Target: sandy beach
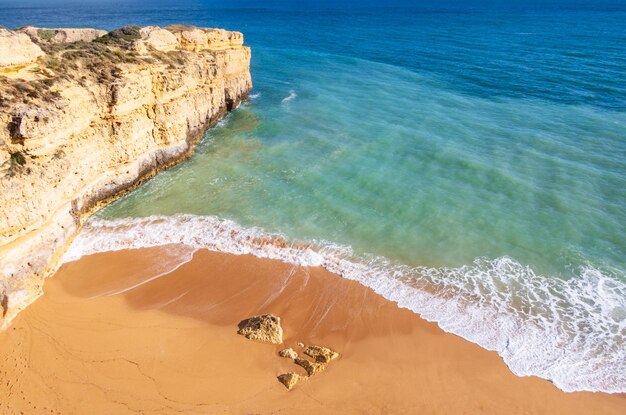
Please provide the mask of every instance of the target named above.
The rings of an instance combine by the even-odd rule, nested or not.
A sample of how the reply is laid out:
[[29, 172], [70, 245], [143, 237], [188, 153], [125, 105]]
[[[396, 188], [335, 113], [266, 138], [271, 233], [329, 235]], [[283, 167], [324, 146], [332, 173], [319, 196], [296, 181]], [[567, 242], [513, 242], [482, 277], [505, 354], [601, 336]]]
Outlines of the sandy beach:
[[626, 253], [625, 208], [626, 53], [624, 0], [492, 1], [483, 0], [445, 1], [374, 0], [235, 2], [171, 0], [0, 0], [0, 367], [0, 415], [238, 414], [359, 414], [626, 415]]
[[[464, 414], [622, 414], [626, 409], [626, 396], [597, 393], [564, 393], [547, 381], [533, 377], [521, 378], [512, 374], [498, 356], [447, 332], [375, 294], [369, 289], [319, 268], [297, 267], [277, 261], [199, 250], [190, 262], [147, 282], [164, 251], [180, 247], [163, 247], [95, 254], [65, 265], [45, 284], [45, 294], [17, 317], [7, 331], [0, 333], [1, 414], [102, 414], [149, 413], [232, 414], [318, 413]], [[297, 342], [331, 347], [342, 355], [324, 371], [301, 382], [290, 392], [275, 377], [289, 371], [306, 374], [289, 359], [278, 357], [277, 352], [287, 346], [301, 352]], [[281, 317], [285, 335], [283, 346], [253, 342], [236, 334], [238, 321], [267, 311]]]

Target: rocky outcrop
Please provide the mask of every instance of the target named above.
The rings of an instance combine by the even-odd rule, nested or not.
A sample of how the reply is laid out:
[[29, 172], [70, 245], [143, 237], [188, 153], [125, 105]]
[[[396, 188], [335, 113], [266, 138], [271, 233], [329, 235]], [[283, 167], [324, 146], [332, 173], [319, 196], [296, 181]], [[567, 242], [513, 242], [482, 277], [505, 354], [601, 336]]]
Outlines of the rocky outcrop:
[[227, 49], [235, 47], [240, 47], [243, 43], [243, 35], [238, 32], [227, 31], [222, 29], [201, 29], [189, 26], [173, 25], [165, 28], [176, 35], [182, 48], [189, 51], [198, 52], [208, 48], [215, 49]]
[[176, 35], [170, 31], [154, 26], [140, 28], [142, 39], [137, 41], [134, 45], [137, 51], [143, 54], [149, 53], [150, 47], [163, 52], [168, 52], [174, 50], [179, 47], [180, 42]]
[[90, 42], [100, 37], [105, 35], [108, 31], [89, 28], [39, 28], [31, 26], [27, 26], [16, 30], [16, 32], [27, 34], [33, 42], [40, 43], [62, 44], [78, 42]]
[[276, 344], [282, 344], [283, 340], [283, 330], [280, 324], [280, 318], [270, 314], [261, 315], [249, 318], [240, 322], [238, 328], [239, 328], [238, 333], [251, 340]]
[[244, 99], [252, 86], [249, 69], [250, 49], [244, 46], [242, 33], [177, 26], [171, 29], [128, 27], [110, 32], [93, 40], [67, 44], [41, 41], [38, 47], [25, 33], [0, 31], [0, 62], [14, 64], [32, 63], [26, 78], [14, 73], [11, 78], [0, 76], [0, 294], [7, 294], [6, 322], [41, 292], [43, 278], [53, 272], [63, 251], [86, 217], [102, 204], [132, 188], [157, 172], [187, 157], [205, 129]]
[[0, 27], [0, 71], [7, 68], [21, 66], [29, 64], [33, 62], [44, 55], [42, 49], [31, 40], [28, 35], [7, 30]]

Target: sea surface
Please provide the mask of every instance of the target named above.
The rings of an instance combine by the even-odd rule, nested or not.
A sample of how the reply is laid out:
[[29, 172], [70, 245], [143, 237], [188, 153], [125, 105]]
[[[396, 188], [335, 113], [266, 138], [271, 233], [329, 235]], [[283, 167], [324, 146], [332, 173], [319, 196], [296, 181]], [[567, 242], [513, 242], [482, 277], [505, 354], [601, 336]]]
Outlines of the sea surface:
[[[450, 331], [499, 353], [515, 374], [545, 377], [565, 391], [626, 392], [626, 6], [618, 2], [556, 2], [547, 8], [536, 2], [493, 8], [494, 2], [409, 3], [373, 8], [374, 3], [233, 2], [226, 8], [212, 1], [154, 2], [92, 1], [82, 2], [0, 2], [0, 25], [15, 27], [22, 25], [113, 28], [128, 24], [147, 25], [181, 23], [243, 31], [253, 51], [252, 74], [255, 87], [249, 100], [207, 133], [191, 159], [160, 175], [92, 218], [68, 253], [68, 261], [90, 252], [180, 242], [192, 247], [254, 254], [307, 265], [320, 265], [362, 283]], [[189, 259], [189, 251], [182, 251], [163, 261], [167, 269]]]

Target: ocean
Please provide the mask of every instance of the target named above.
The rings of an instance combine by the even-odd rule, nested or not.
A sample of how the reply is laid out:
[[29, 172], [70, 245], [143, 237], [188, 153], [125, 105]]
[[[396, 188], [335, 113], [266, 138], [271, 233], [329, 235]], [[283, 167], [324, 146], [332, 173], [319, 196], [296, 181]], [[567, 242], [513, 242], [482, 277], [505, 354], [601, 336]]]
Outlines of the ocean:
[[[449, 331], [498, 353], [515, 374], [543, 376], [564, 391], [626, 392], [626, 6], [616, 2], [557, 2], [549, 7], [537, 2], [493, 8], [491, 2], [396, 3], [386, 8], [373, 3], [337, 3], [232, 2], [227, 8], [211, 1], [157, 2], [90, 1], [84, 2], [0, 2], [0, 26], [18, 26], [114, 28], [128, 24], [157, 25], [180, 23], [242, 31], [253, 53], [252, 70], [254, 89], [249, 100], [207, 132], [192, 158], [155, 178], [92, 217], [68, 252], [67, 261], [97, 251], [174, 243], [238, 253], [249, 253], [306, 265], [320, 265], [359, 282]], [[178, 262], [169, 258], [163, 266], [172, 267], [189, 260], [189, 251], [182, 251]]]

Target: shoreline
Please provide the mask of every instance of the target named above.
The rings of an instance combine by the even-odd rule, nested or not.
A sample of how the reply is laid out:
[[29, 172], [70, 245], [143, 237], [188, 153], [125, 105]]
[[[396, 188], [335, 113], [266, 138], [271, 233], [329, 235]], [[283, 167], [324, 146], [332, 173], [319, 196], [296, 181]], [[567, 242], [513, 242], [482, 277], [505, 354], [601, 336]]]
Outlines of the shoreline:
[[[358, 283], [316, 267], [302, 267], [247, 255], [235, 255], [171, 245], [162, 247], [99, 253], [62, 265], [55, 276], [45, 282], [45, 294], [17, 316], [9, 329], [0, 333], [3, 357], [0, 372], [8, 381], [0, 387], [9, 411], [107, 412], [126, 413], [135, 410], [198, 413], [227, 411], [231, 413], [274, 413], [286, 408], [301, 413], [361, 413], [365, 412], [414, 413], [621, 413], [626, 407], [626, 395], [584, 392], [566, 393], [542, 378], [514, 376], [499, 356], [453, 334], [446, 333], [409, 310], [401, 308]], [[323, 372], [287, 391], [275, 378], [286, 371], [298, 372], [298, 366], [276, 355], [284, 346], [298, 350], [296, 343], [327, 345], [342, 355]], [[277, 346], [253, 342], [235, 334], [238, 321], [267, 311], [282, 317], [285, 343]], [[189, 262], [174, 260], [171, 251], [188, 253]]]
[[[210, 216], [179, 214], [172, 216], [156, 216], [112, 219], [95, 219], [89, 222], [64, 258], [68, 262], [93, 253], [179, 244], [195, 248], [240, 255], [245, 254], [282, 261], [289, 264], [313, 267], [320, 266], [329, 272], [359, 283], [390, 301], [419, 315], [427, 321], [434, 322], [447, 333], [451, 333], [498, 354], [513, 373], [519, 376], [536, 376], [551, 381], [563, 392], [590, 392], [623, 393], [620, 353], [590, 348], [568, 333], [572, 323], [592, 324], [586, 336], [598, 336], [612, 342], [604, 324], [593, 325], [593, 321], [549, 314], [546, 319], [537, 322], [537, 303], [529, 300], [542, 295], [547, 283], [556, 292], [569, 293], [570, 315], [582, 312], [578, 295], [585, 287], [596, 293], [595, 273], [580, 275], [584, 285], [580, 287], [553, 281], [536, 274], [530, 269], [508, 257], [476, 262], [470, 267], [446, 268], [409, 267], [382, 257], [353, 255], [350, 247], [330, 243], [292, 240], [280, 233], [271, 233], [256, 227], [246, 228], [231, 220]], [[485, 303], [473, 291], [501, 285], [504, 280], [503, 291], [489, 291], [494, 297], [487, 295]], [[507, 283], [509, 275], [522, 272], [515, 280], [525, 283], [521, 289]], [[588, 301], [602, 303], [602, 297], [587, 295]], [[556, 302], [546, 302], [545, 306], [563, 308]], [[602, 353], [603, 361], [597, 363], [595, 353]]]

